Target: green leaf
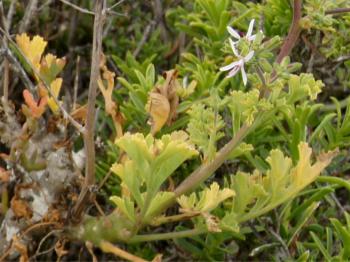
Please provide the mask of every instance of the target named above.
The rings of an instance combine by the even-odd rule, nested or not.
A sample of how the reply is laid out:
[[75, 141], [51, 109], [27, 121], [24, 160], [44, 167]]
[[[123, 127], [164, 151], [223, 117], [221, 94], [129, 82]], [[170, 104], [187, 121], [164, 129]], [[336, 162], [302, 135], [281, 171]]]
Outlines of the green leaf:
[[121, 198], [117, 196], [113, 196], [109, 198], [111, 199], [110, 200], [115, 203], [125, 216], [134, 223], [136, 222], [135, 217], [134, 202], [129, 199], [131, 198]]
[[318, 248], [318, 249], [322, 254], [327, 261], [330, 261], [331, 260], [331, 256], [327, 251], [322, 242], [317, 236], [315, 233], [311, 232], [310, 231], [311, 236], [313, 239]]

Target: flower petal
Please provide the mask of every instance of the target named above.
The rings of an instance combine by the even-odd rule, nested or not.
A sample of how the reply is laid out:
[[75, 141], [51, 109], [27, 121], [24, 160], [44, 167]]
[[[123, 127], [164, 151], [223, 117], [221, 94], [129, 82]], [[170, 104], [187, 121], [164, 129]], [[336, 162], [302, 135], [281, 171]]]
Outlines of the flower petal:
[[256, 34], [253, 35], [249, 37], [247, 37], [248, 41], [250, 42], [255, 40], [256, 36]]
[[229, 38], [229, 40], [232, 50], [236, 57], [241, 57], [238, 52], [238, 50], [237, 50], [235, 45], [237, 44], [231, 40], [233, 39]]
[[231, 36], [239, 40], [241, 38], [238, 32], [231, 27], [229, 26], [227, 26], [227, 30]]
[[239, 65], [238, 65], [232, 69], [226, 77], [226, 78], [230, 78], [236, 75], [239, 70], [240, 70], [241, 66]]
[[250, 22], [246, 36], [247, 40], [252, 34], [254, 25], [255, 19], [252, 19]]
[[244, 62], [248, 62], [250, 59], [251, 61], [251, 59], [254, 55], [254, 51], [252, 51], [248, 53], [244, 58]]
[[241, 60], [233, 62], [232, 63], [220, 68], [219, 70], [222, 71], [227, 71], [233, 68], [241, 63]]
[[246, 86], [247, 82], [247, 76], [244, 68], [244, 64], [241, 68], [242, 79], [245, 86]]

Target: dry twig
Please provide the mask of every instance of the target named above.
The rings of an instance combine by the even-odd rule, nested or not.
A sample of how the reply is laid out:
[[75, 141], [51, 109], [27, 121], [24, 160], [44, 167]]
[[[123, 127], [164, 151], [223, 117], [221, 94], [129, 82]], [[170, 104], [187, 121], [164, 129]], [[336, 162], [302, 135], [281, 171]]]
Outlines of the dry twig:
[[34, 17], [37, 17], [34, 14], [36, 11], [38, 3], [38, 0], [30, 0], [26, 8], [26, 11], [20, 25], [19, 29], [19, 33], [21, 33], [26, 32], [29, 25], [31, 21]]
[[63, 3], [73, 8], [82, 13], [91, 15], [95, 15], [95, 13], [89, 10], [85, 9], [70, 2], [66, 0], [59, 0]]
[[89, 201], [92, 194], [92, 190], [95, 180], [95, 145], [94, 141], [95, 123], [96, 107], [95, 109], [96, 98], [98, 86], [97, 81], [100, 74], [100, 62], [102, 51], [102, 43], [103, 25], [105, 17], [105, 0], [96, 0], [94, 26], [93, 38], [92, 57], [90, 77], [88, 100], [88, 105], [87, 114], [84, 137], [84, 142], [86, 158], [85, 175], [85, 181], [77, 202], [72, 211], [72, 216], [77, 221], [79, 221], [84, 210], [85, 204]]

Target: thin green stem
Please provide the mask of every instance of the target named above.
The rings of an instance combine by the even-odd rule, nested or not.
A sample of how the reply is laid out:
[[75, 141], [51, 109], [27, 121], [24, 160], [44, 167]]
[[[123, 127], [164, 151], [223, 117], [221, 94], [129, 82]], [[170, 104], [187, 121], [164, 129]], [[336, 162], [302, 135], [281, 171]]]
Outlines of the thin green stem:
[[166, 216], [164, 217], [162, 216], [154, 219], [154, 222], [152, 222], [152, 225], [157, 225], [157, 226], [165, 223], [169, 223], [183, 220], [190, 219], [194, 217], [198, 216], [202, 213], [198, 212], [195, 212], [187, 214], [187, 213], [170, 216]]
[[234, 137], [230, 141], [230, 142], [223, 147], [216, 155], [213, 161], [203, 165], [196, 170], [179, 185], [174, 191], [176, 197], [191, 191], [216, 171], [223, 163], [227, 158], [232, 151], [232, 150], [236, 148], [245, 137], [251, 129], [250, 126], [244, 124]]
[[186, 230], [178, 232], [161, 233], [155, 234], [141, 235], [137, 235], [128, 240], [128, 243], [134, 243], [143, 242], [154, 241], [163, 240], [174, 239], [178, 238], [191, 237], [202, 234], [207, 233], [207, 229], [192, 229], [190, 230]]
[[[320, 111], [324, 112], [335, 111], [337, 109], [337, 105], [333, 103], [334, 104], [323, 105], [320, 109]], [[339, 100], [339, 105], [341, 109], [342, 109], [348, 106], [350, 102], [350, 97], [346, 97], [346, 98], [340, 101]]]
[[339, 177], [329, 176], [319, 176], [317, 179], [318, 182], [328, 183], [331, 184], [335, 184], [345, 188], [350, 191], [350, 182], [344, 179]]

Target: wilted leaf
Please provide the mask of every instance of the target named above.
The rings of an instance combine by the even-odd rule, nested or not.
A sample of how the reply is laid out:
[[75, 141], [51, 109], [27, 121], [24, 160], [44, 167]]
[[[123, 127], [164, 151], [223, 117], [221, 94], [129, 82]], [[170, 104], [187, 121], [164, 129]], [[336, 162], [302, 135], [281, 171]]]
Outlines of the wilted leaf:
[[118, 138], [122, 136], [123, 132], [122, 127], [124, 120], [120, 112], [119, 112], [117, 104], [113, 101], [113, 97], [114, 83], [115, 73], [112, 72], [108, 70], [106, 65], [105, 64], [106, 62], [104, 56], [101, 60], [101, 65], [100, 65], [103, 72], [102, 75], [102, 79], [101, 76], [98, 80], [98, 85], [101, 92], [104, 98], [105, 104], [105, 109], [106, 113], [110, 115], [112, 118], [117, 132], [117, 136]]
[[155, 89], [150, 93], [146, 107], [146, 109], [149, 113], [151, 117], [151, 122], [150, 120], [151, 128], [151, 132], [154, 136], [164, 125], [166, 122], [169, 126], [176, 116], [176, 110], [178, 105], [179, 99], [176, 91], [179, 85], [176, 79], [177, 75], [177, 70], [170, 70], [165, 72], [165, 81], [163, 85], [155, 87]]
[[28, 262], [29, 260], [27, 246], [24, 245], [16, 235], [15, 235], [12, 240], [12, 248], [16, 249], [20, 254], [21, 255], [19, 261], [22, 262]]
[[153, 135], [157, 133], [164, 125], [167, 121], [169, 116], [170, 110], [170, 106], [169, 102], [166, 97], [161, 94], [152, 92], [150, 95], [149, 100], [147, 106], [147, 110], [150, 114], [151, 118], [150, 124], [151, 122], [151, 132]]
[[236, 216], [239, 222], [254, 218], [267, 212], [286, 201], [291, 199], [307, 186], [312, 183], [326, 166], [331, 162], [332, 158], [336, 155], [335, 151], [321, 154], [313, 164], [311, 158], [312, 151], [308, 144], [303, 142], [298, 145], [299, 151], [299, 160], [294, 167], [290, 158], [283, 155], [281, 151], [277, 149], [271, 151], [267, 161], [270, 165], [270, 169], [263, 176], [259, 171], [255, 170], [252, 176], [247, 173], [239, 172], [234, 176], [232, 176], [232, 187], [235, 191], [237, 195], [234, 199], [233, 207], [232, 211]]
[[85, 123], [87, 114], [87, 105], [78, 106], [80, 105], [78, 105], [76, 109], [72, 112], [71, 113], [72, 118], [77, 121], [79, 120], [84, 123]]
[[65, 246], [65, 242], [67, 241], [61, 239], [57, 241], [55, 245], [55, 251], [59, 261], [61, 257], [67, 254], [68, 254], [68, 250], [66, 250], [64, 246]]
[[17, 218], [21, 218], [23, 217], [28, 219], [32, 217], [33, 213], [33, 212], [30, 208], [27, 202], [18, 198], [14, 197], [11, 201], [11, 208]]
[[0, 182], [5, 183], [9, 182], [10, 177], [10, 173], [11, 172], [7, 171], [1, 167], [0, 168]]
[[331, 151], [327, 153], [323, 153], [318, 157], [316, 162], [312, 166], [311, 161], [311, 156], [312, 150], [307, 143], [300, 143], [298, 147], [299, 151], [299, 160], [297, 166], [293, 170], [291, 174], [293, 181], [294, 186], [299, 188], [299, 191], [307, 185], [313, 182], [325, 167], [329, 165], [334, 156], [337, 155], [337, 150]]
[[204, 218], [209, 232], [222, 232], [222, 231], [219, 226], [220, 220], [219, 218], [215, 216], [205, 212], [202, 214]]

